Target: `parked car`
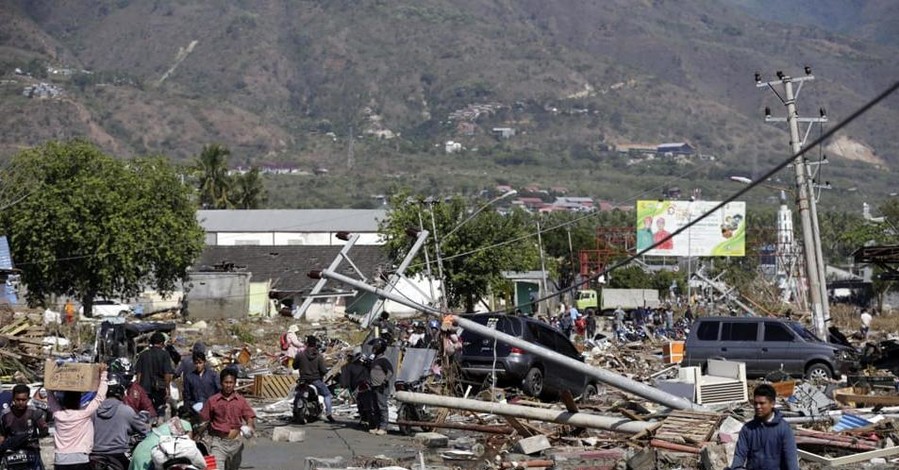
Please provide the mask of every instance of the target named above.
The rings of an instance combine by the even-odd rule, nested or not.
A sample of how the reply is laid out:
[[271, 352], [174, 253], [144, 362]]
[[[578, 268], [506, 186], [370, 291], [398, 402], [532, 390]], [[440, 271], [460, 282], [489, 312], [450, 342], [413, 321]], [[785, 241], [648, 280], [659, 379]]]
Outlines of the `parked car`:
[[782, 370], [786, 374], [811, 378], [821, 378], [836, 377], [857, 367], [859, 357], [856, 351], [849, 347], [823, 342], [801, 324], [790, 320], [760, 317], [702, 317], [695, 321], [686, 340], [683, 366], [704, 366], [708, 359], [724, 359], [746, 363], [747, 376], [762, 377], [770, 373]]
[[127, 304], [109, 299], [95, 299], [93, 304], [91, 316], [89, 317], [85, 315], [83, 305], [79, 307], [78, 312], [79, 318], [83, 320], [88, 319], [100, 319], [106, 317], [112, 317], [125, 316], [132, 313], [132, 307]]
[[[462, 349], [459, 361], [464, 377], [469, 381], [481, 383], [495, 371], [497, 386], [517, 386], [529, 395], [536, 397], [557, 395], [563, 390], [570, 390], [573, 396], [592, 396], [597, 392], [596, 382], [581, 372], [551, 362], [517, 347], [466, 330], [461, 333]], [[563, 333], [541, 321], [532, 318], [495, 314], [477, 314], [464, 316], [468, 319], [510, 335], [526, 340], [580, 361], [585, 359]]]

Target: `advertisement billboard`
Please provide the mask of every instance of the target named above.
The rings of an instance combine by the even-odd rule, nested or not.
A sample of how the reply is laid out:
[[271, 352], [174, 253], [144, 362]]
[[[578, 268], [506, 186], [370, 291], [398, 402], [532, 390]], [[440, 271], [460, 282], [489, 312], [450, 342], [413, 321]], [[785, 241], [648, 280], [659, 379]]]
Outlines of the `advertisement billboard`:
[[[644, 254], [654, 256], [744, 256], [746, 223], [745, 214], [745, 202], [731, 202], [683, 232]], [[653, 201], [637, 201], [636, 240], [638, 252], [661, 240], [717, 206], [721, 202], [707, 201]]]

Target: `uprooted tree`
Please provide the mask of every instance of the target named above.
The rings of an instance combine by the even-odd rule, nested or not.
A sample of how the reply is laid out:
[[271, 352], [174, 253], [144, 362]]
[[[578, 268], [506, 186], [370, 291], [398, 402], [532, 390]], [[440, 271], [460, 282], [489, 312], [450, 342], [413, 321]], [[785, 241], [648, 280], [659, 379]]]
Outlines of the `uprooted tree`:
[[[147, 157], [124, 161], [106, 155], [90, 142], [76, 140], [67, 142], [53, 142], [21, 152], [13, 158], [16, 180], [27, 186], [27, 196], [0, 214], [0, 219], [9, 239], [13, 256], [27, 286], [27, 300], [30, 305], [44, 305], [49, 295], [68, 295], [81, 299], [86, 314], [90, 315], [94, 299], [101, 296], [131, 298], [139, 295], [146, 285], [164, 294], [172, 293], [203, 248], [203, 231], [196, 219], [196, 207], [190, 187], [182, 183], [173, 166], [164, 157]], [[13, 176], [0, 174], [0, 184]]]

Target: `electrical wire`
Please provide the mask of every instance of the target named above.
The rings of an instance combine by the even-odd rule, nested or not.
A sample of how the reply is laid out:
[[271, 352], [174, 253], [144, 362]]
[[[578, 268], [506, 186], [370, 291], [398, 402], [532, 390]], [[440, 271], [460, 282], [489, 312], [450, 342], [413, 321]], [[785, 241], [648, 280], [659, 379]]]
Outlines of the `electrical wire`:
[[841, 129], [849, 124], [896, 91], [899, 86], [898, 80], [876, 97], [851, 114], [828, 131], [824, 132], [810, 144], [804, 147], [734, 194], [722, 201], [706, 212], [693, 219], [664, 238], [628, 257], [579, 282], [573, 284], [556, 292], [536, 300], [536, 303], [561, 296], [628, 264], [695, 225], [763, 183], [794, 162], [797, 158], [801, 158], [811, 149], [821, 144]]

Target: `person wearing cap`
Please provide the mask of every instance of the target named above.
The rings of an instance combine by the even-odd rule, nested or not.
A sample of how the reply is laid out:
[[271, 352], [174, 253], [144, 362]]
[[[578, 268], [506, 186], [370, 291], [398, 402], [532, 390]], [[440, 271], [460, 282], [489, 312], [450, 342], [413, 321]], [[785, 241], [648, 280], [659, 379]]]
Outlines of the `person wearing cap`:
[[130, 435], [145, 435], [149, 430], [148, 423], [143, 419], [130, 407], [124, 404], [125, 386], [121, 377], [114, 375], [109, 378], [106, 398], [101, 404], [92, 418], [94, 429], [93, 448], [90, 455], [91, 461], [103, 462], [108, 470], [125, 470], [129, 465]]
[[156, 332], [150, 338], [150, 347], [141, 352], [138, 356], [135, 367], [136, 372], [135, 379], [147, 392], [156, 410], [157, 415], [160, 419], [165, 416], [165, 407], [169, 397], [170, 385], [174, 375], [174, 367], [170, 356], [163, 348], [166, 339], [162, 333]]
[[220, 372], [221, 391], [208, 399], [200, 414], [202, 420], [209, 423], [209, 433], [212, 437], [210, 449], [210, 453], [215, 456], [217, 468], [221, 470], [239, 470], [242, 458], [243, 443], [242, 438], [251, 437], [255, 432], [255, 413], [246, 400], [235, 389], [237, 373], [234, 369], [226, 368]]
[[61, 404], [52, 390], [48, 392], [48, 405], [55, 422], [54, 444], [55, 446], [54, 469], [61, 470], [92, 470], [89, 457], [93, 444], [94, 437], [93, 414], [99, 408], [107, 393], [107, 365], [102, 363], [98, 365], [99, 371], [99, 386], [95, 396], [82, 410], [81, 405], [81, 392], [63, 391]]
[[197, 412], [201, 411], [206, 401], [212, 396], [221, 391], [220, 378], [215, 372], [206, 369], [206, 358], [203, 353], [195, 352], [192, 357], [192, 361], [196, 369], [185, 374], [184, 379], [184, 400], [185, 404]]

